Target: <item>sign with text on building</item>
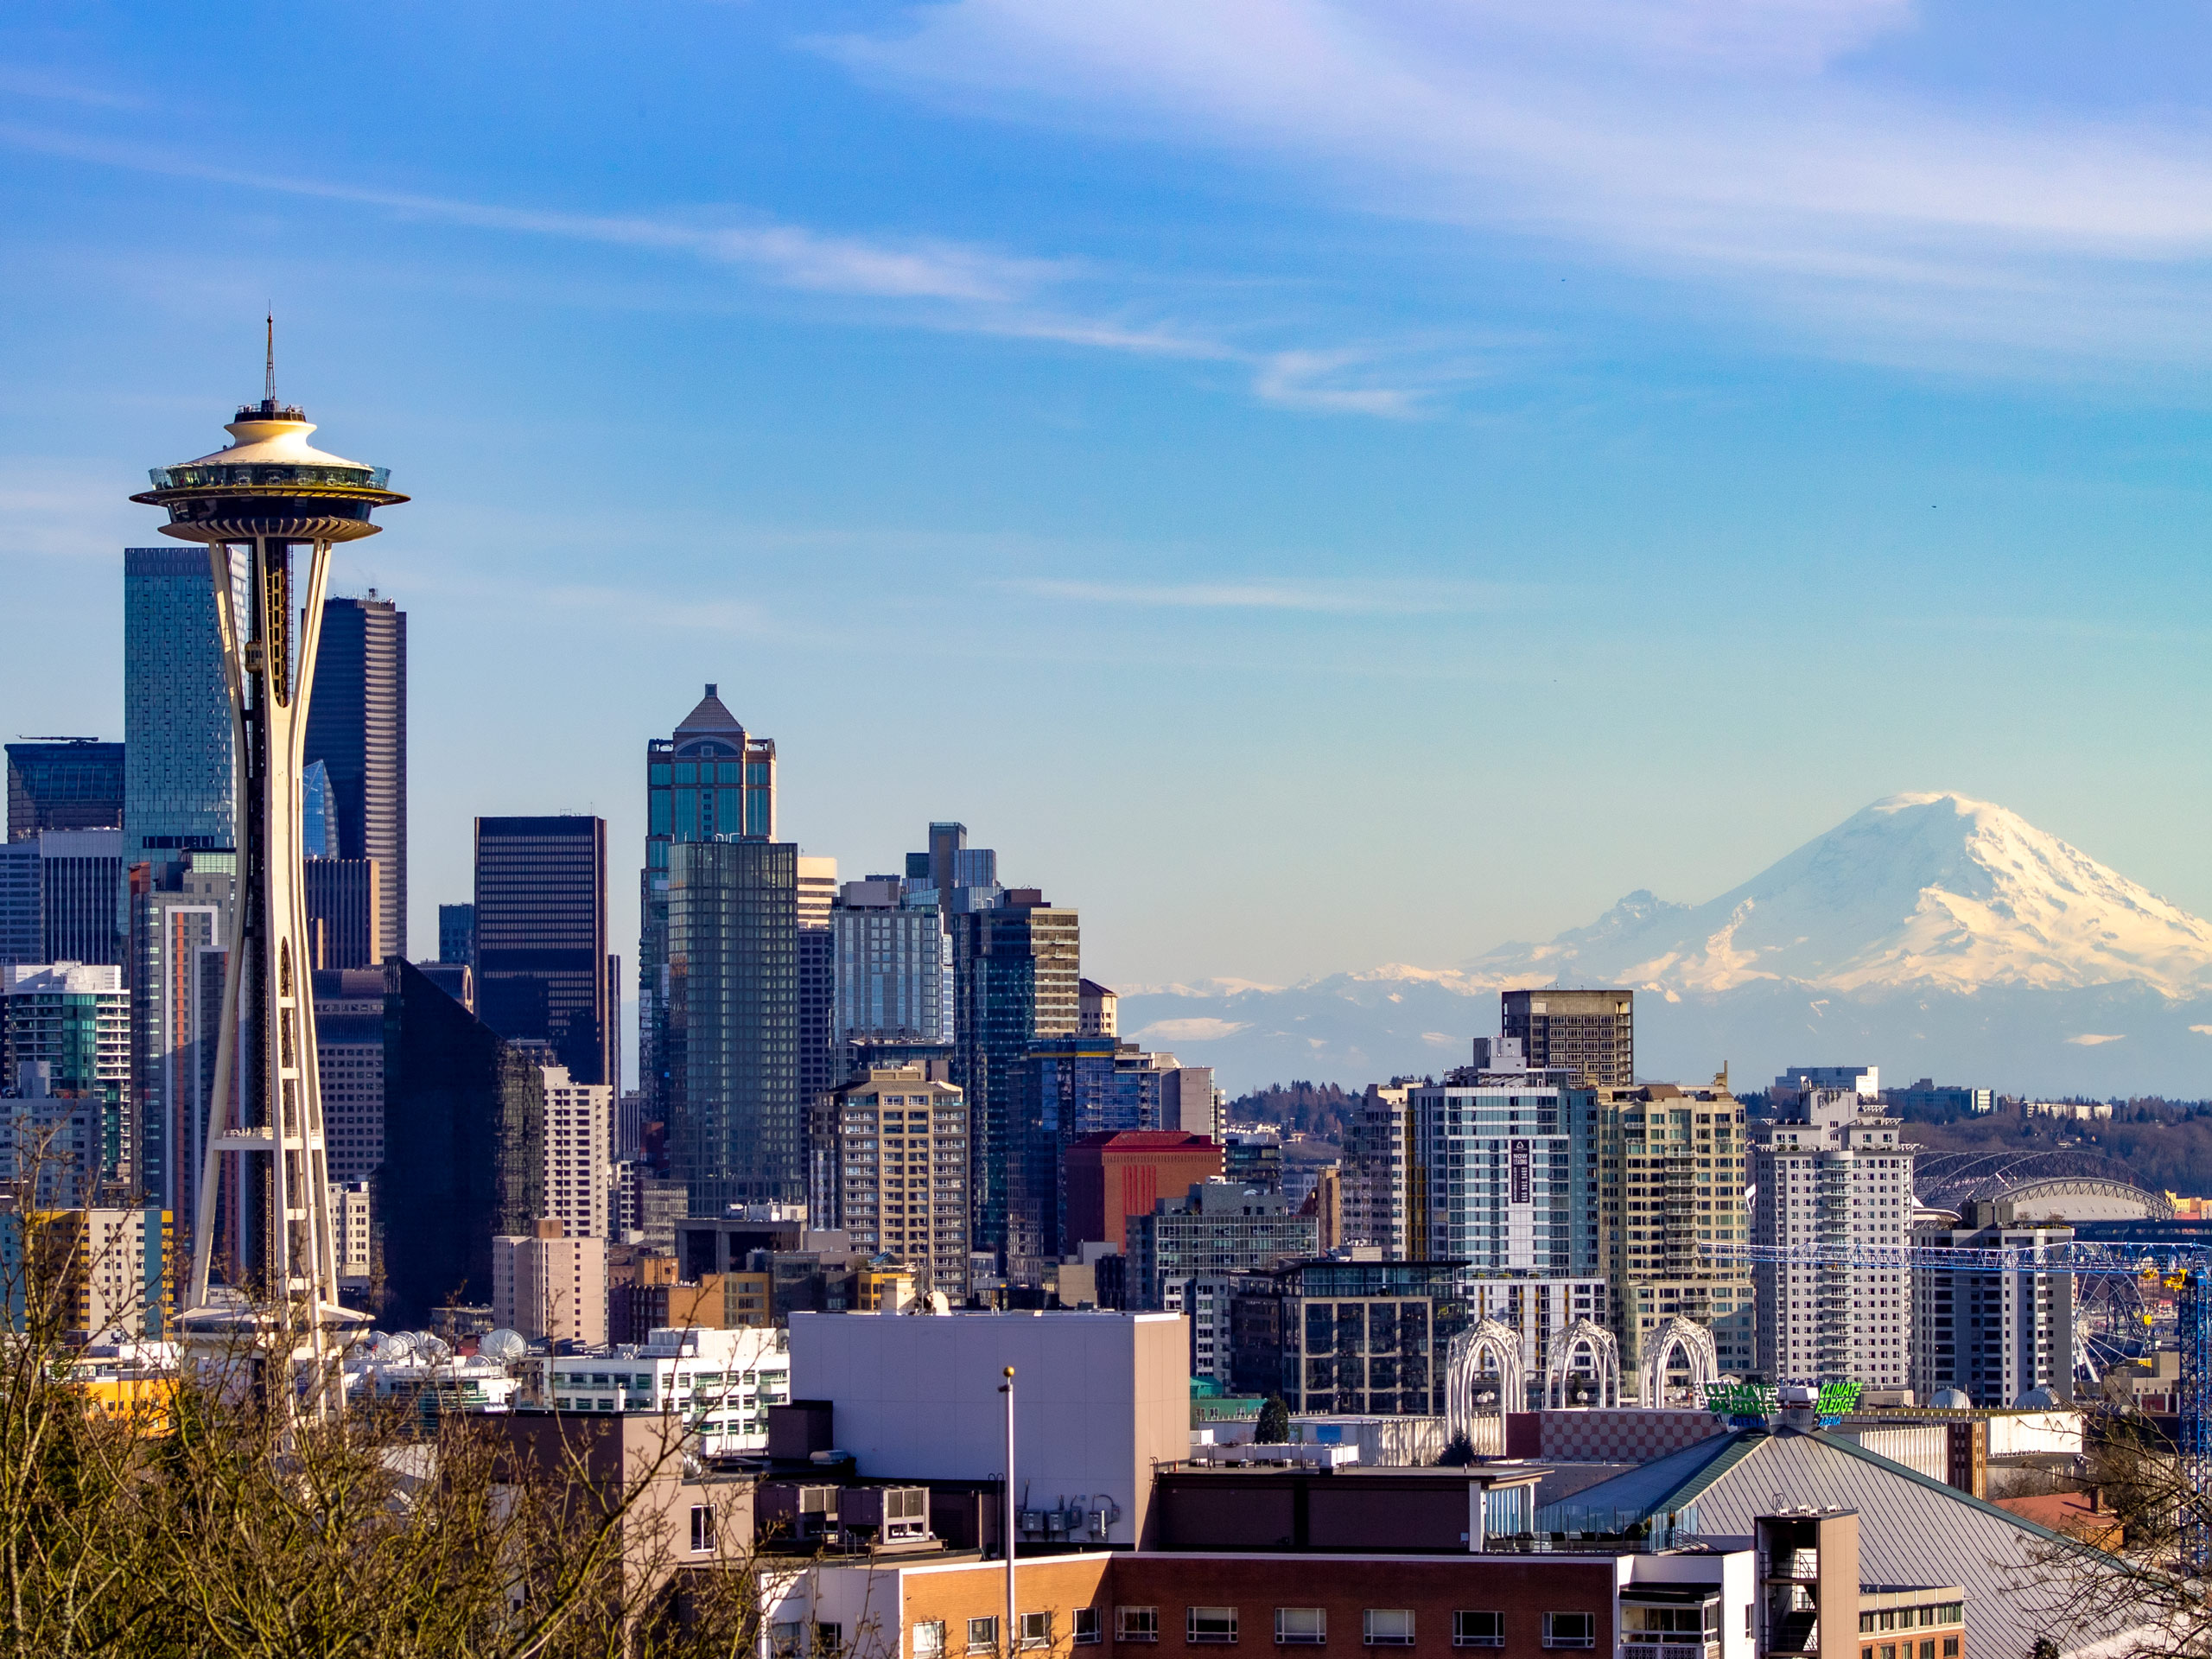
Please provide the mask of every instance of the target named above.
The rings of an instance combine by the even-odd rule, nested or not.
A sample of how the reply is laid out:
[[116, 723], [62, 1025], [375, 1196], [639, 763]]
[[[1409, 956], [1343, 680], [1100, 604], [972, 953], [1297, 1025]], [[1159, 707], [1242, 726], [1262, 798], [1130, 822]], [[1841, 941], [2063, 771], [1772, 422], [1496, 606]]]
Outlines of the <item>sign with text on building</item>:
[[1510, 1144], [1510, 1203], [1515, 1205], [1527, 1205], [1532, 1202], [1532, 1172], [1530, 1142], [1525, 1139], [1515, 1139]]

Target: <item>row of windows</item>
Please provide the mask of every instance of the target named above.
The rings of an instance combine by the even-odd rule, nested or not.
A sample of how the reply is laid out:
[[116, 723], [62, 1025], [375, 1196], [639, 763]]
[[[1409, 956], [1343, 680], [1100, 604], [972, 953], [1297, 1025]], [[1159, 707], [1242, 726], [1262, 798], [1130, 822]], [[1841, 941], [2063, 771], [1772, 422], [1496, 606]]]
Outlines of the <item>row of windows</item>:
[[[1186, 1608], [1185, 1640], [1190, 1644], [1229, 1644], [1241, 1639], [1238, 1607], [1193, 1605]], [[1362, 1613], [1362, 1644], [1371, 1647], [1411, 1646], [1415, 1639], [1415, 1616], [1413, 1609], [1364, 1609]], [[1274, 1640], [1277, 1645], [1322, 1645], [1327, 1642], [1327, 1610], [1317, 1607], [1274, 1608]], [[1460, 1647], [1499, 1647], [1504, 1643], [1504, 1615], [1497, 1611], [1456, 1610], [1452, 1615], [1452, 1643]], [[1543, 1644], [1548, 1648], [1590, 1648], [1595, 1646], [1597, 1618], [1591, 1612], [1548, 1612], [1543, 1615]], [[1157, 1607], [1122, 1606], [1116, 1608], [1116, 1639], [1126, 1643], [1157, 1643], [1160, 1633]], [[1078, 1610], [1077, 1641], [1095, 1640], [1095, 1610]], [[915, 1659], [939, 1650], [925, 1649], [918, 1638]], [[1092, 1636], [1083, 1635], [1086, 1616], [1094, 1621]], [[976, 1621], [970, 1621], [971, 1653], [988, 1650], [973, 1646]]]
[[[1915, 1645], [1910, 1640], [1899, 1643], [1878, 1643], [1878, 1659], [1916, 1659]], [[1961, 1653], [1961, 1638], [1955, 1637], [1942, 1638], [1942, 1653], [1944, 1659], [1958, 1659]], [[1933, 1640], [1923, 1640], [1918, 1644], [1916, 1659], [1936, 1659], [1936, 1643]], [[1866, 1645], [1861, 1649], [1861, 1659], [1878, 1659], [1878, 1645]]]

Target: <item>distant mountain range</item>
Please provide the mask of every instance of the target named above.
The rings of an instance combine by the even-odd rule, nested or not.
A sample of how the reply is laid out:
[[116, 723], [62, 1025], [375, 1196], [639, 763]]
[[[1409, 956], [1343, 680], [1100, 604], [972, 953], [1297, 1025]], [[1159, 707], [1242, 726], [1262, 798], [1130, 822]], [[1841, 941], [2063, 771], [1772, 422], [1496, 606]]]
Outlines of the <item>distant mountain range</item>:
[[1539, 985], [1629, 985], [1637, 990], [1637, 1071], [1648, 1077], [1701, 1082], [1726, 1064], [1738, 1088], [1760, 1087], [1786, 1065], [1853, 1062], [1880, 1065], [1885, 1084], [1927, 1077], [2016, 1092], [2212, 1096], [2212, 926], [2001, 807], [1952, 794], [1904, 794], [1875, 803], [1731, 892], [1694, 906], [1633, 892], [1592, 923], [1540, 944], [1507, 944], [1452, 969], [1392, 965], [1277, 988], [1232, 981], [1133, 990], [1121, 1002], [1122, 1031], [1197, 1064], [1214, 1064], [1230, 1091], [1296, 1077], [1356, 1084], [1465, 1063], [1471, 1037], [1497, 1031], [1498, 989]]

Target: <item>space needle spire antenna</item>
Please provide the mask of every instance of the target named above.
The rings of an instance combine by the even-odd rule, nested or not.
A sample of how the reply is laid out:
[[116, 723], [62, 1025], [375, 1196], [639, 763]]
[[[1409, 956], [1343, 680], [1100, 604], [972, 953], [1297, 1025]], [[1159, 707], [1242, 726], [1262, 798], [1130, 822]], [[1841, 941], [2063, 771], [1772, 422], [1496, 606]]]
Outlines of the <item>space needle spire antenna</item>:
[[348, 1334], [368, 1319], [340, 1302], [319, 1085], [302, 841], [302, 760], [332, 545], [377, 533], [372, 511], [408, 499], [387, 489], [388, 472], [311, 448], [304, 410], [276, 399], [272, 308], [266, 320], [264, 399], [238, 408], [223, 450], [149, 473], [153, 487], [130, 499], [168, 511], [164, 535], [207, 545], [238, 764], [237, 877], [212, 1099], [194, 1208], [188, 1289], [177, 1321], [188, 1351], [252, 1369], [251, 1384], [303, 1415], [322, 1417], [343, 1409], [339, 1364]]

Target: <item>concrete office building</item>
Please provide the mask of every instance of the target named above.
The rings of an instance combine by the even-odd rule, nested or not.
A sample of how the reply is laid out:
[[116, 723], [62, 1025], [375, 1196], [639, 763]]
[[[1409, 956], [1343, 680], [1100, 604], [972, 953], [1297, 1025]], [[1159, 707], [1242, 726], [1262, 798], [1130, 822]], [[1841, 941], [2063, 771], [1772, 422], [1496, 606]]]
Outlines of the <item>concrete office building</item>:
[[[237, 844], [234, 802], [234, 737], [218, 624], [210, 554], [203, 546], [125, 549], [124, 863], [152, 863], [157, 879], [187, 851], [232, 849]], [[245, 554], [235, 549], [228, 554], [234, 585], [245, 583]]]
[[1568, 1071], [1479, 1072], [1470, 1068], [1450, 1074], [1442, 1084], [1413, 1086], [1407, 1096], [1413, 1120], [1414, 1185], [1409, 1208], [1411, 1256], [1465, 1262], [1480, 1269], [1535, 1272], [1559, 1277], [1594, 1275], [1598, 1271], [1597, 1115], [1592, 1091], [1571, 1084]]
[[11, 742], [5, 746], [8, 796], [7, 840], [22, 840], [45, 830], [122, 829], [125, 758], [124, 744], [82, 737]]
[[313, 975], [318, 1071], [325, 1129], [327, 1169], [333, 1185], [347, 1186], [372, 1181], [384, 1160], [385, 1128], [385, 1010], [388, 976], [382, 968], [321, 970]]
[[846, 1075], [836, 1027], [836, 944], [831, 916], [837, 894], [836, 862], [833, 857], [801, 855], [796, 860], [794, 906], [798, 934], [795, 949], [798, 1085], [802, 1105], [824, 1103]]
[[397, 961], [386, 1012], [385, 1147], [375, 1189], [385, 1241], [388, 1315], [400, 1329], [428, 1326], [431, 1309], [452, 1300], [488, 1303], [493, 1294], [493, 1238], [526, 1235], [544, 1211], [544, 1106], [541, 1066], [525, 1046], [507, 1043], [412, 965]]
[[832, 1402], [828, 1444], [853, 1454], [859, 1467], [884, 1479], [975, 1480], [1004, 1471], [1003, 1370], [1015, 1367], [1014, 1423], [1019, 1477], [1028, 1487], [1040, 1542], [1046, 1503], [1060, 1496], [1089, 1495], [1104, 1520], [1097, 1542], [1144, 1547], [1153, 1541], [1154, 1470], [1188, 1457], [1188, 1346], [1181, 1319], [1174, 1315], [1054, 1312], [893, 1318], [856, 1313], [794, 1313], [789, 1323], [791, 1398]]
[[475, 823], [474, 956], [473, 964], [479, 1017], [502, 1038], [550, 1043], [558, 1059], [580, 1083], [612, 1084], [613, 1009], [608, 1005], [606, 824], [595, 816], [480, 817]]
[[184, 851], [166, 865], [141, 864], [131, 872], [130, 977], [132, 1028], [133, 1141], [136, 1191], [172, 1213], [181, 1238], [192, 1238], [220, 1025], [224, 976], [236, 883], [234, 852]]
[[1127, 1291], [1133, 1306], [1153, 1309], [1166, 1307], [1165, 1289], [1169, 1283], [1272, 1269], [1286, 1261], [1310, 1258], [1318, 1254], [1318, 1228], [1314, 1219], [1295, 1214], [1278, 1192], [1220, 1181], [1194, 1183], [1181, 1199], [1160, 1198], [1151, 1212], [1131, 1218], [1128, 1224]]
[[[947, 912], [953, 938], [956, 996], [953, 1079], [966, 1093], [970, 1113], [972, 1235], [976, 1249], [995, 1252], [1007, 1272], [1016, 1259], [1034, 1267], [1048, 1247], [1039, 1231], [1044, 1219], [1032, 1209], [1022, 1237], [1009, 1239], [1015, 1220], [1016, 1183], [1039, 1179], [1023, 1116], [1023, 1065], [1043, 1039], [1076, 1037], [1079, 1021], [1079, 920], [1077, 912], [1052, 907], [1037, 889], [1007, 889], [993, 909]], [[957, 868], [957, 849], [947, 847], [943, 862]], [[938, 826], [932, 826], [932, 858], [936, 855]]]
[[375, 1272], [372, 1187], [369, 1181], [333, 1181], [328, 1184], [328, 1203], [334, 1233], [334, 1262], [341, 1287], [348, 1296], [358, 1298], [371, 1288]]
[[671, 738], [649, 740], [646, 754], [647, 827], [645, 864], [640, 874], [640, 941], [639, 962], [639, 1075], [649, 1120], [666, 1121], [673, 1084], [665, 1051], [665, 1029], [669, 1016], [668, 939], [671, 849], [679, 843], [739, 836], [772, 842], [776, 829], [776, 753], [773, 740], [751, 735], [719, 698], [715, 684], [709, 683], [701, 701], [677, 726]]
[[747, 839], [734, 841], [678, 841], [671, 845], [667, 901], [667, 996], [668, 1145], [671, 1173], [685, 1182], [693, 1214], [713, 1215], [731, 1203], [804, 1202], [806, 1187], [798, 1053], [796, 880], [798, 849], [793, 844]]
[[387, 954], [381, 930], [385, 921], [379, 861], [372, 858], [307, 857], [302, 864], [311, 967], [315, 969], [371, 969], [379, 964]]
[[39, 830], [33, 840], [10, 845], [19, 857], [35, 845], [38, 868], [39, 961], [120, 965], [127, 941], [127, 885], [124, 880], [124, 833], [115, 830]]
[[1130, 1221], [1151, 1213], [1162, 1199], [1172, 1201], [1198, 1184], [1218, 1180], [1223, 1173], [1223, 1148], [1210, 1138], [1182, 1130], [1154, 1130], [1098, 1133], [1079, 1136], [1069, 1147], [1065, 1165], [1069, 1255], [1084, 1243], [1103, 1243], [1116, 1251], [1127, 1251]]
[[1116, 1037], [1118, 1033], [1118, 995], [1113, 990], [1087, 978], [1079, 981], [1079, 1035]]
[[99, 1104], [100, 1142], [95, 1152], [97, 1179], [128, 1181], [132, 1148], [124, 1104], [130, 1082], [131, 1027], [130, 1000], [119, 966], [63, 961], [47, 964], [18, 964], [0, 968], [0, 999], [4, 999], [4, 1046], [0, 1048], [0, 1072], [21, 1090], [25, 1066], [36, 1065], [48, 1096], [96, 1101]]
[[407, 949], [408, 863], [406, 614], [372, 588], [365, 596], [326, 598], [304, 753], [305, 761], [324, 765], [335, 806], [339, 858], [377, 861], [378, 937], [386, 953], [404, 956]]
[[1501, 1034], [1522, 1044], [1525, 1064], [1532, 1071], [1566, 1068], [1573, 1081], [1602, 1087], [1627, 1087], [1634, 1083], [1633, 991], [1626, 988], [1574, 989], [1548, 988], [1501, 992]]
[[912, 1268], [917, 1293], [944, 1292], [957, 1306], [969, 1290], [969, 1122], [964, 1097], [957, 1086], [929, 1078], [920, 1066], [874, 1067], [836, 1093], [834, 1163], [839, 1173], [836, 1216], [818, 1219], [843, 1230], [856, 1251], [888, 1256]]
[[[1913, 1327], [1911, 1386], [1923, 1405], [1944, 1389], [1960, 1389], [1978, 1407], [2002, 1408], [2015, 1405], [2031, 1389], [2047, 1389], [2062, 1402], [2072, 1395], [2074, 1385], [2075, 1282], [2071, 1273], [2037, 1272], [2031, 1265], [2009, 1270], [1920, 1267], [1910, 1274]], [[2072, 1228], [2018, 1221], [2010, 1203], [1974, 1202], [1955, 1228], [1930, 1224], [1913, 1229], [1913, 1243], [1947, 1249], [2034, 1250], [2072, 1242]]]
[[544, 1217], [528, 1234], [495, 1236], [492, 1246], [492, 1316], [495, 1325], [511, 1329], [531, 1339], [574, 1343], [586, 1348], [603, 1347], [607, 1342], [607, 1248], [604, 1237], [569, 1236], [558, 1218]]
[[[1903, 1140], [1900, 1122], [1855, 1090], [1811, 1088], [1775, 1120], [1756, 1126], [1751, 1162], [1753, 1243], [1771, 1248], [1814, 1247], [1827, 1251], [1904, 1249], [1912, 1241], [1914, 1146]], [[1904, 1388], [1911, 1384], [1912, 1274], [1903, 1266], [1871, 1266], [1832, 1260], [1763, 1262], [1753, 1268], [1758, 1372], [1767, 1381], [1852, 1377], [1872, 1388]]]
[[611, 1156], [613, 1091], [607, 1085], [575, 1083], [565, 1067], [550, 1065], [540, 1066], [545, 1107], [544, 1166], [545, 1215], [560, 1222], [569, 1237], [610, 1238], [613, 1177]]
[[1657, 1084], [1598, 1091], [1601, 1262], [1609, 1284], [1624, 1375], [1633, 1376], [1643, 1362], [1644, 1344], [1664, 1320], [1679, 1316], [1710, 1329], [1720, 1371], [1747, 1376], [1757, 1363], [1751, 1268], [1738, 1257], [1731, 1260], [1726, 1248], [1749, 1239], [1745, 1192], [1750, 1148], [1743, 1109], [1719, 1079], [1707, 1088], [1688, 1089]]
[[439, 960], [443, 963], [474, 964], [475, 910], [473, 903], [442, 904], [438, 906], [439, 931]]

